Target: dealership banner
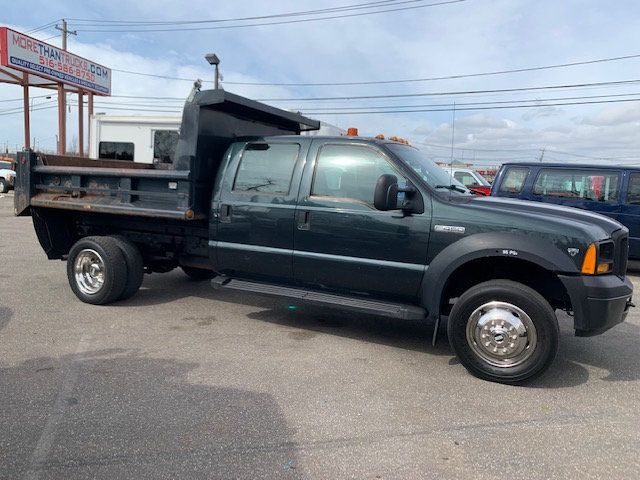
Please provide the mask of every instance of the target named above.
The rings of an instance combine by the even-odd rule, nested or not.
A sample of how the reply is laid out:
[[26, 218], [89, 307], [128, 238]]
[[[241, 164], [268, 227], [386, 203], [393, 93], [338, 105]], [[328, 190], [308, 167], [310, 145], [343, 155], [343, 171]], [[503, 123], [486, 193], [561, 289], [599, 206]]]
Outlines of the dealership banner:
[[15, 69], [55, 81], [80, 88], [85, 91], [107, 96], [111, 94], [111, 70], [101, 65], [73, 54], [41, 41], [5, 27], [0, 27], [0, 62], [2, 66]]

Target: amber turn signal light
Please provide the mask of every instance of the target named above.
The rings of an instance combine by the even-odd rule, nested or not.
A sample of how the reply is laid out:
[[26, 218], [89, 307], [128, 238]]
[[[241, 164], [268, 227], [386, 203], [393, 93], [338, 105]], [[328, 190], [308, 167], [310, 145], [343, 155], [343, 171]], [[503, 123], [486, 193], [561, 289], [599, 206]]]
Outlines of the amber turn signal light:
[[581, 271], [582, 274], [587, 274], [592, 275], [596, 273], [596, 267], [597, 249], [595, 244], [590, 244], [588, 247], [583, 260]]
[[609, 272], [610, 268], [610, 264], [608, 263], [600, 263], [597, 265], [596, 272], [599, 274], [601, 274]]

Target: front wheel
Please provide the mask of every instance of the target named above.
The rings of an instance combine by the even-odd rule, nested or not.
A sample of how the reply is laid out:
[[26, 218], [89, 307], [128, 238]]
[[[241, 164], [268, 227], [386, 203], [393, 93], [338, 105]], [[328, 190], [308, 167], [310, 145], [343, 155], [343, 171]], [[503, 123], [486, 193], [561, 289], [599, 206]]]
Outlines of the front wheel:
[[5, 179], [0, 179], [0, 193], [7, 193], [8, 191], [8, 185]]
[[448, 323], [448, 335], [451, 346], [462, 363], [473, 375], [486, 380], [508, 384], [519, 384], [532, 379], [543, 373], [553, 361], [558, 350], [559, 328], [555, 314], [549, 303], [538, 292], [520, 283], [507, 280], [493, 280], [476, 285], [464, 293], [453, 306]]

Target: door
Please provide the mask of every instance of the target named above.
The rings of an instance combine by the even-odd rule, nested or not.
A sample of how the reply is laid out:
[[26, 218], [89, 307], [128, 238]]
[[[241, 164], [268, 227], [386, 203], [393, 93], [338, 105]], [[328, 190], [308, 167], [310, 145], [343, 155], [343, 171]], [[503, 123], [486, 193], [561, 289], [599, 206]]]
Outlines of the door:
[[378, 212], [373, 206], [375, 184], [380, 175], [388, 172], [397, 176], [400, 184], [406, 183], [401, 171], [386, 153], [368, 144], [355, 145], [351, 142], [324, 143], [320, 140], [314, 140], [308, 157], [315, 160], [307, 163], [301, 186], [296, 218], [294, 249], [294, 280], [306, 286], [354, 294], [368, 294], [412, 300], [416, 299], [425, 268], [430, 226], [430, 203], [422, 196], [423, 212], [404, 217], [401, 211]]
[[212, 206], [216, 224], [212, 231], [217, 266], [220, 272], [231, 276], [284, 283], [292, 281], [292, 256], [295, 208], [297, 193], [303, 166], [301, 161], [307, 152], [303, 149], [304, 139], [298, 142], [274, 141], [250, 142], [234, 153], [229, 163], [220, 186], [220, 194]]
[[635, 259], [640, 259], [640, 173], [631, 172], [627, 174], [627, 181], [626, 194], [623, 189], [623, 195], [620, 214], [618, 220], [629, 229], [629, 257]]

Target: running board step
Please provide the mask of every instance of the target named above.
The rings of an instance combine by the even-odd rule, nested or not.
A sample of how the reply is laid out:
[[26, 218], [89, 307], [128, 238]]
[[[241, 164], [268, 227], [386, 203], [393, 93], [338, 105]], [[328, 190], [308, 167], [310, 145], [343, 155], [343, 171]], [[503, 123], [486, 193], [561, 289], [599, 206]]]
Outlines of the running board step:
[[217, 276], [212, 281], [212, 286], [216, 289], [238, 290], [258, 294], [290, 298], [324, 306], [408, 320], [421, 320], [426, 318], [426, 312], [423, 308], [412, 305], [393, 303], [325, 293], [310, 290], [287, 287], [277, 285], [234, 279], [222, 276]]

